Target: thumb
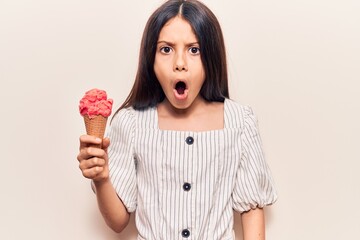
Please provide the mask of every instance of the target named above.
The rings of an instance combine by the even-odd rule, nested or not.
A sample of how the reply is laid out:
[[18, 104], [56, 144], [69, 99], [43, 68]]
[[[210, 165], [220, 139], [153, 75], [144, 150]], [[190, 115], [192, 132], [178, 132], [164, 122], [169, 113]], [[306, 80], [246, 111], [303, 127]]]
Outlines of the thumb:
[[102, 147], [106, 152], [107, 150], [107, 149], [110, 144], [110, 139], [108, 138], [104, 138], [102, 143]]

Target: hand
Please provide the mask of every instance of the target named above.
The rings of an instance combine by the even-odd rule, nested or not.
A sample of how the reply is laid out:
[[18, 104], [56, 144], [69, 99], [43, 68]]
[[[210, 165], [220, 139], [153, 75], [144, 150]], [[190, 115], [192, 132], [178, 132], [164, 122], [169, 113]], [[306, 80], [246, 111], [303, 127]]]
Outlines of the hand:
[[[107, 137], [102, 140], [93, 136], [87, 135], [82, 135], [80, 138], [80, 150], [77, 158], [79, 162], [79, 168], [81, 169], [83, 176], [94, 181], [94, 183], [100, 183], [109, 180], [109, 176], [108, 159], [107, 149], [110, 144], [110, 141]], [[101, 143], [102, 148], [95, 147], [97, 145], [98, 147]]]

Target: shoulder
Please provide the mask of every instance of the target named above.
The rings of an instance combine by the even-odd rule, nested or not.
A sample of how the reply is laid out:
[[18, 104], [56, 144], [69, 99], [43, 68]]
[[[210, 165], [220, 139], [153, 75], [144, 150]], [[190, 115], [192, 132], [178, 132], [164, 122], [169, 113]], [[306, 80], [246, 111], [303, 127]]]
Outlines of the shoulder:
[[156, 112], [155, 108], [150, 107], [145, 109], [139, 110], [137, 110], [131, 107], [121, 109], [117, 112], [116, 112], [111, 122], [111, 125], [116, 125], [120, 127], [127, 127], [131, 126], [133, 128], [145, 128], [151, 125], [155, 122], [156, 116]]
[[240, 127], [244, 128], [243, 127], [250, 122], [256, 121], [256, 116], [251, 106], [243, 105], [235, 101], [230, 99], [226, 99], [225, 102], [225, 116], [233, 123], [231, 124]]
[[111, 120], [110, 125], [112, 129], [116, 129], [118, 128], [122, 129], [127, 128], [132, 128], [134, 127], [135, 119], [135, 111], [134, 109], [130, 107], [131, 108], [123, 108], [119, 110], [116, 112]]
[[112, 119], [112, 123], [118, 123], [124, 120], [129, 119], [133, 119], [135, 116], [134, 112], [135, 110], [131, 107], [127, 108], [123, 108], [118, 110], [114, 115]]

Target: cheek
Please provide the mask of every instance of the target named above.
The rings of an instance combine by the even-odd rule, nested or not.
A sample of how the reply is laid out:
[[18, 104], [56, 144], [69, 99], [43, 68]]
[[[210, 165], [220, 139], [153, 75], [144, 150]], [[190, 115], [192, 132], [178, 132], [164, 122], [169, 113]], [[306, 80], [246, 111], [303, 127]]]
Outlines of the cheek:
[[154, 71], [158, 79], [166, 75], [166, 73], [168, 70], [166, 66], [166, 61], [163, 61], [163, 60], [156, 57], [155, 56], [154, 67]]
[[165, 73], [166, 73], [163, 69], [161, 63], [160, 66], [158, 61], [157, 63], [155, 59], [154, 67], [154, 71], [155, 75], [163, 90], [164, 90], [165, 85], [165, 81], [167, 78]]
[[155, 59], [154, 68], [154, 72], [158, 80], [159, 80], [159, 82], [162, 77], [162, 72], [160, 67], [157, 61]]
[[158, 60], [155, 54], [155, 56], [153, 68], [156, 75], [158, 71]]
[[205, 70], [202, 65], [201, 67], [201, 74], [203, 81], [204, 81], [206, 77]]
[[197, 75], [198, 82], [201, 86], [205, 80], [206, 75], [205, 72], [205, 71], [202, 64], [199, 64], [196, 72], [197, 72], [196, 76]]

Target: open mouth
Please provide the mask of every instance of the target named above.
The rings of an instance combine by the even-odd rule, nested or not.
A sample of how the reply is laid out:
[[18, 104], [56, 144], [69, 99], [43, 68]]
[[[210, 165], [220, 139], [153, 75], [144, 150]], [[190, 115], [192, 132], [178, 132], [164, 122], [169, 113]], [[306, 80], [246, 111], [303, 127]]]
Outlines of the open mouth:
[[179, 95], [183, 95], [185, 93], [186, 87], [186, 83], [182, 81], [180, 81], [176, 83], [175, 88], [177, 92]]

